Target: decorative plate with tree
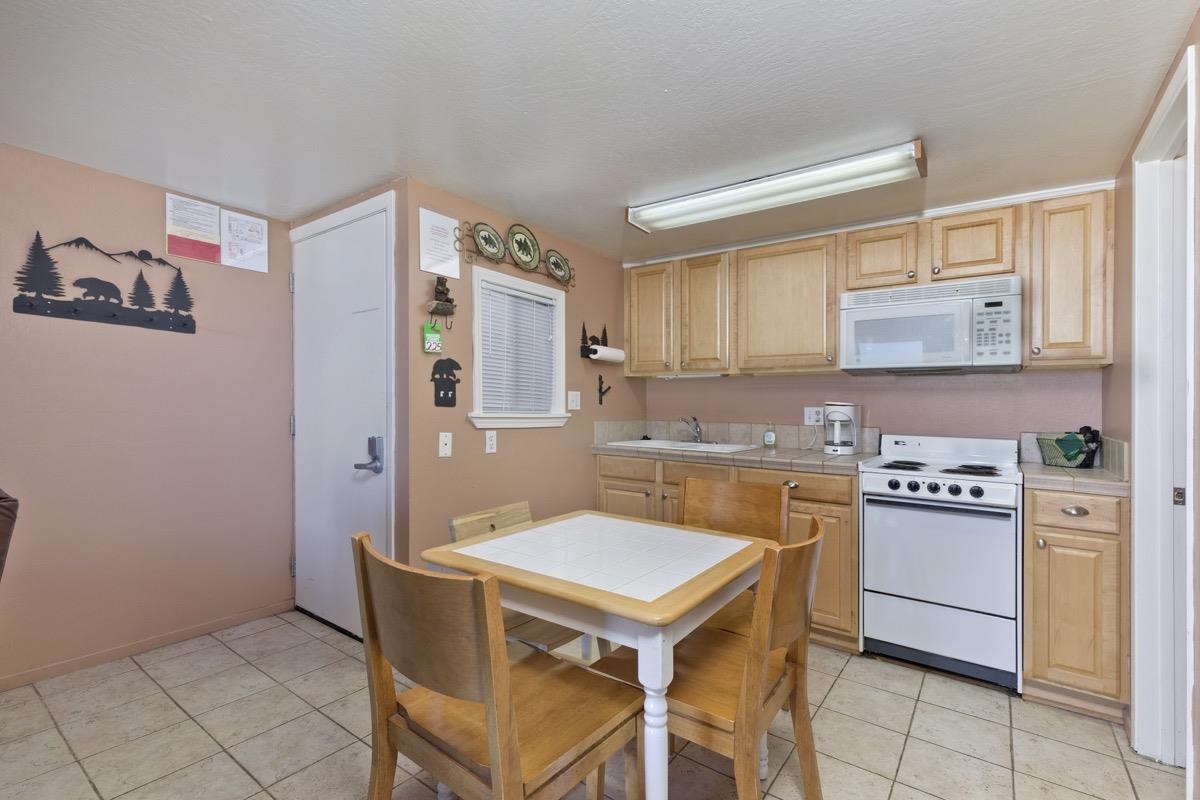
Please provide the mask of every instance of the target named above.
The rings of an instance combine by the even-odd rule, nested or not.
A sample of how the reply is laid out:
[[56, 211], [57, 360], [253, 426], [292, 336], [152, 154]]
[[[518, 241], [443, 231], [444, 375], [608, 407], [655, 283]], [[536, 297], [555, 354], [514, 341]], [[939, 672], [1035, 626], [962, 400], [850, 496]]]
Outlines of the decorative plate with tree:
[[567, 258], [557, 251], [552, 249], [546, 252], [546, 256], [547, 270], [550, 275], [561, 283], [565, 285], [570, 283], [572, 276], [572, 271]]
[[479, 222], [474, 224], [472, 230], [474, 241], [479, 252], [485, 257], [497, 263], [503, 261], [506, 253], [504, 240], [495, 228], [486, 223]]
[[533, 234], [526, 226], [519, 224], [512, 224], [508, 230], [508, 245], [510, 254], [518, 267], [527, 271], [534, 271], [538, 269], [541, 258], [540, 246]]

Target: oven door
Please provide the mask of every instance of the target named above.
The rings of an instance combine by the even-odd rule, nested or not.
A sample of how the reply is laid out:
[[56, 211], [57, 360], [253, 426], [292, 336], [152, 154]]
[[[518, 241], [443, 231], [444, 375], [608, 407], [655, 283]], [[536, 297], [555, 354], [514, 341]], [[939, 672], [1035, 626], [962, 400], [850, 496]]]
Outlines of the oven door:
[[845, 370], [925, 369], [950, 369], [970, 366], [972, 362], [971, 339], [972, 299], [954, 299], [941, 301], [843, 309], [841, 313], [840, 367]]
[[1017, 613], [1017, 513], [1015, 509], [973, 507], [921, 500], [866, 495], [863, 500], [863, 586], [864, 590], [1012, 619]]

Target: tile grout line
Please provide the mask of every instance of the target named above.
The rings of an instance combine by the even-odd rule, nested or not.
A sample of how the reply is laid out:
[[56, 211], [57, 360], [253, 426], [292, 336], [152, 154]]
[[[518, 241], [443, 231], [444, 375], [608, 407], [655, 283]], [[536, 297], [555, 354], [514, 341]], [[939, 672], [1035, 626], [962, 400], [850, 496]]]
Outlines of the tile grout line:
[[1138, 800], [1139, 796], [1138, 790], [1129, 767], [1129, 763], [1125, 756], [1124, 752], [1117, 738], [1115, 730], [1110, 723], [1109, 727], [1115, 743], [1116, 743], [1118, 751], [1121, 757], [1121, 761], [1135, 799]]
[[[52, 722], [55, 730], [66, 746], [74, 761], [73, 762], [84, 776], [96, 797], [104, 798], [90, 775], [83, 767], [82, 762], [77, 756], [73, 747], [62, 732], [57, 718], [45, 702], [45, 698], [37, 687], [35, 683], [31, 683], [36, 698], [41, 702]], [[55, 770], [49, 770], [24, 780], [28, 780], [48, 774]], [[18, 781], [16, 785], [25, 781]]]

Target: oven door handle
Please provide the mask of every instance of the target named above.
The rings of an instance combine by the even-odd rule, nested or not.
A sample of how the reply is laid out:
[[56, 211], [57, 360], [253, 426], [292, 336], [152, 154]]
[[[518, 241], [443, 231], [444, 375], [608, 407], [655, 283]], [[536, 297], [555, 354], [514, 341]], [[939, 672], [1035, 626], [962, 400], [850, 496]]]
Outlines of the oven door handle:
[[903, 508], [968, 516], [974, 516], [1009, 519], [1015, 514], [1014, 510], [1002, 510], [990, 509], [967, 506], [932, 504], [900, 501], [887, 498], [865, 497], [863, 503], [870, 505]]

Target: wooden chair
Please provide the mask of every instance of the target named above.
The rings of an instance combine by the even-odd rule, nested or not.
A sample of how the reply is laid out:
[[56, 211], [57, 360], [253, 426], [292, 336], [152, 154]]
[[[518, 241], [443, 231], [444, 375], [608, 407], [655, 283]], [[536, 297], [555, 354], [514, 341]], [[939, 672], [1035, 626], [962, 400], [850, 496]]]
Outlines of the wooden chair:
[[[373, 749], [368, 800], [391, 799], [398, 751], [432, 773], [444, 787], [465, 800], [501, 799], [559, 800], [586, 777], [589, 799], [602, 799], [605, 760], [624, 748], [627, 798], [641, 800], [640, 745], [642, 692], [526, 647], [511, 660], [506, 648], [499, 598], [499, 581], [493, 576], [455, 576], [418, 569], [389, 560], [372, 547], [368, 534], [358, 533], [353, 541], [372, 715]], [[414, 688], [397, 694], [392, 672], [393, 666], [415, 683]]]
[[[590, 657], [590, 647], [591, 637], [565, 626], [509, 609], [504, 609], [503, 613], [505, 634], [508, 638], [525, 643], [534, 648], [548, 652], [584, 636], [583, 653], [585, 659]], [[479, 511], [453, 518], [449, 522], [452, 541], [457, 542], [501, 529], [533, 521], [528, 501], [520, 501], [515, 503]], [[608, 643], [601, 640], [598, 645], [600, 655], [606, 655], [610, 649]]]
[[18, 508], [18, 501], [0, 489], [0, 577], [2, 577], [9, 547], [15, 526]]
[[[789, 491], [786, 485], [740, 483], [687, 478], [680, 492], [680, 524], [769, 539], [780, 544], [785, 544], [788, 536], [789, 514]], [[742, 593], [704, 623], [704, 627], [721, 629], [744, 635], [749, 633], [754, 604], [754, 593], [748, 590]]]
[[[811, 722], [808, 712], [806, 659], [812, 603], [823, 532], [820, 520], [814, 518], [810, 528], [811, 538], [795, 545], [768, 544], [764, 556], [749, 638], [718, 629], [699, 628], [674, 648], [675, 675], [667, 691], [668, 729], [674, 734], [733, 759], [738, 800], [757, 800], [760, 796], [760, 743], [776, 714], [787, 703], [790, 709], [806, 800], [821, 800], [822, 796]], [[624, 647], [591, 668], [637, 686], [636, 654]]]

